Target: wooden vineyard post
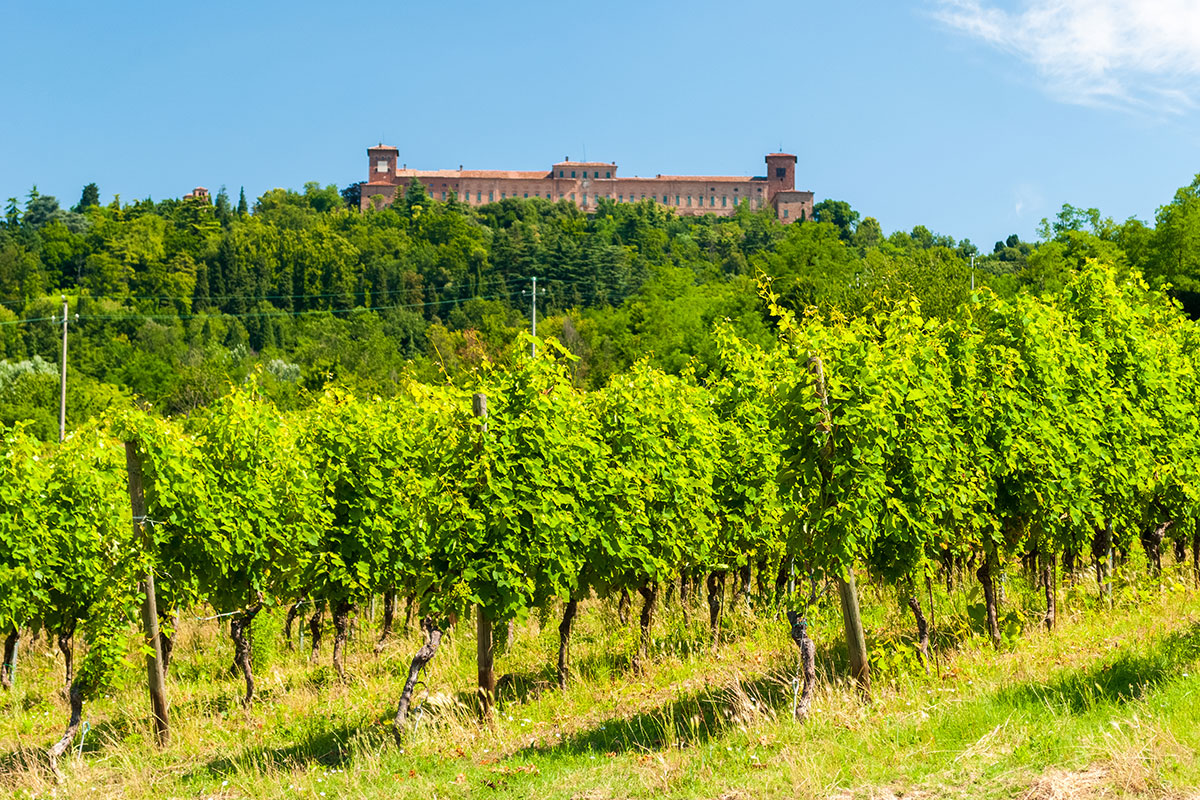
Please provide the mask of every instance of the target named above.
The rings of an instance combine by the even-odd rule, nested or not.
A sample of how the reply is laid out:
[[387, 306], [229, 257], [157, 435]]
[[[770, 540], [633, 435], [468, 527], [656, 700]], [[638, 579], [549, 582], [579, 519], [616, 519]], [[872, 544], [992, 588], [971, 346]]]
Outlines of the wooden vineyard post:
[[837, 580], [843, 615], [843, 619], [851, 671], [864, 700], [870, 701], [870, 669], [855, 579], [852, 569], [846, 567], [845, 576], [839, 575]]
[[[149, 691], [157, 739], [160, 746], [165, 746], [169, 740], [169, 722], [165, 691], [161, 640], [159, 634], [153, 567], [147, 568], [142, 587], [145, 598], [142, 607], [142, 615], [145, 638], [151, 649], [146, 658]], [[142, 462], [136, 442], [126, 442], [128, 485], [135, 537], [149, 544], [146, 526], [146, 507], [143, 489]]]
[[[494, 656], [495, 652], [493, 622], [483, 606], [478, 606], [476, 615], [477, 627], [477, 657], [478, 691], [480, 700], [482, 717], [487, 720], [492, 719], [496, 687], [496, 681], [494, 669]], [[487, 432], [487, 399], [484, 393], [474, 393], [473, 398], [473, 414], [480, 420], [479, 427], [481, 434]]]
[[1104, 555], [1105, 573], [1105, 577], [1103, 585], [1103, 591], [1108, 608], [1112, 608], [1112, 587], [1114, 563], [1113, 554], [1113, 521], [1111, 515], [1105, 519], [1106, 543], [1106, 547]]
[[[843, 573], [836, 576], [843, 615], [844, 627], [851, 671], [864, 700], [870, 700], [870, 669], [855, 579], [852, 568], [848, 564]], [[817, 395], [821, 405], [822, 417], [817, 426], [817, 438], [824, 438], [824, 444], [820, 450], [821, 472], [824, 481], [828, 482], [832, 475], [832, 421], [828, 406], [828, 391], [821, 358], [812, 355], [808, 362], [808, 366], [815, 379]]]

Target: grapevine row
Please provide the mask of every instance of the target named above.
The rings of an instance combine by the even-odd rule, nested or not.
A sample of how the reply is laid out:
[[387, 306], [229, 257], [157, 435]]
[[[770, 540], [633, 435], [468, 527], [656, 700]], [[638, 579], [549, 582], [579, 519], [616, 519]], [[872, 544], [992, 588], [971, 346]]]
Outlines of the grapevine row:
[[[812, 660], [803, 617], [810, 589], [823, 575], [838, 579], [848, 619], [857, 616], [856, 570], [905, 594], [926, 647], [928, 634], [917, 588], [942, 568], [971, 564], [984, 592], [989, 637], [1001, 644], [995, 582], [1013, 560], [1032, 557], [1046, 576], [1046, 626], [1054, 626], [1054, 570], [1059, 562], [1080, 567], [1090, 558], [1101, 588], [1111, 582], [1112, 557], [1139, 539], [1155, 571], [1165, 546], [1191, 547], [1194, 568], [1200, 573], [1200, 433], [1197, 330], [1164, 296], [1100, 263], [1089, 263], [1055, 302], [1024, 295], [1008, 302], [982, 291], [948, 320], [926, 318], [915, 303], [893, 304], [854, 318], [790, 311], [763, 289], [782, 343], [768, 352], [718, 330], [722, 371], [704, 382], [638, 365], [595, 392], [574, 389], [567, 368], [572, 355], [553, 341], [480, 373], [470, 388], [411, 383], [387, 401], [329, 390], [303, 411], [283, 412], [262, 399], [252, 381], [191, 418], [168, 420], [129, 410], [85, 425], [49, 452], [18, 428], [3, 431], [0, 476], [0, 624], [8, 633], [6, 665], [21, 627], [54, 630], [66, 659], [74, 725], [83, 702], [102, 688], [117, 665], [148, 574], [154, 575], [165, 669], [176, 614], [205, 604], [231, 620], [230, 631], [249, 703], [255, 690], [248, 629], [263, 607], [288, 606], [289, 627], [304, 602], [333, 615], [335, 669], [341, 674], [350, 617], [370, 597], [388, 597], [386, 635], [397, 596], [417, 605], [425, 638], [401, 695], [395, 724], [403, 726], [419, 670], [434, 657], [444, 632], [474, 610], [479, 628], [482, 700], [489, 708], [492, 627], [561, 607], [559, 684], [569, 681], [571, 629], [579, 601], [592, 596], [641, 597], [640, 643], [633, 667], [645, 666], [663, 588], [708, 583], [714, 636], [727, 574], [738, 573], [745, 592], [753, 569], [791, 615], [795, 640]], [[124, 442], [132, 442], [144, 481], [145, 518], [130, 522]], [[71, 665], [77, 625], [88, 645], [77, 672]], [[854, 668], [864, 688], [869, 679], [865, 658]]]

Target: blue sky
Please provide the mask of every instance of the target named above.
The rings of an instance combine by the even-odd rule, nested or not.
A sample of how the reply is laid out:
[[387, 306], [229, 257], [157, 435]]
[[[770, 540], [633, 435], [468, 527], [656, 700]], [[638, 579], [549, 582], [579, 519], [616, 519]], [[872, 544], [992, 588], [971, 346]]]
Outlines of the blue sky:
[[410, 167], [539, 169], [564, 156], [617, 161], [623, 174], [763, 174], [763, 155], [780, 147], [799, 155], [797, 187], [848, 202], [890, 231], [923, 224], [937, 232], [969, 238], [985, 250], [1012, 232], [1031, 239], [1039, 220], [1066, 203], [1099, 207], [1107, 216], [1149, 218], [1200, 170], [1200, 4], [1187, 0], [923, 0], [879, 2], [613, 2], [246, 3], [9, 3], [0, 22], [0, 48], [9, 74], [0, 103], [0, 198], [25, 195], [32, 184], [72, 205], [86, 182], [98, 182], [103, 200], [179, 196], [197, 184], [254, 197], [273, 186], [298, 188], [310, 180], [342, 186], [365, 177], [368, 144], [394, 143]]

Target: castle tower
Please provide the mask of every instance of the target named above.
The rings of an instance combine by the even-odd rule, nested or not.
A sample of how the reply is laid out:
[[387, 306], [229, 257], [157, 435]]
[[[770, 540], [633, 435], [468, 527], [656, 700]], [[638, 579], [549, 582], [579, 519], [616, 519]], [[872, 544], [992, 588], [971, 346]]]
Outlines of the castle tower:
[[766, 155], [768, 191], [767, 202], [771, 203], [778, 192], [794, 191], [795, 186], [795, 169], [797, 158], [794, 154], [780, 153], [771, 153]]
[[369, 166], [368, 183], [397, 183], [396, 172], [398, 157], [398, 148], [391, 146], [381, 145], [368, 148]]

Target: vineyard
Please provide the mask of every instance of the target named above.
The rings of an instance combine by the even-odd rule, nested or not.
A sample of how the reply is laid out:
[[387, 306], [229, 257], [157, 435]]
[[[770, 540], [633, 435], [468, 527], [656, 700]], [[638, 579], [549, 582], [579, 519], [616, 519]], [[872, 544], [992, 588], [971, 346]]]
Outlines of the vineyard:
[[[926, 317], [916, 302], [892, 303], [853, 318], [790, 311], [764, 283], [763, 296], [780, 329], [781, 346], [767, 351], [718, 329], [720, 368], [702, 377], [669, 375], [642, 363], [589, 392], [573, 385], [565, 347], [526, 337], [508, 364], [481, 368], [469, 386], [414, 384], [387, 400], [328, 390], [303, 410], [279, 410], [262, 396], [253, 378], [189, 417], [166, 419], [130, 409], [91, 421], [51, 447], [16, 426], [0, 432], [0, 622], [6, 635], [2, 681], [9, 693], [24, 676], [18, 643], [24, 635], [53, 637], [60, 651], [66, 728], [59, 740], [43, 742], [47, 772], [67, 781], [88, 703], [131, 681], [147, 681], [157, 743], [168, 748], [178, 708], [171, 703], [179, 632], [199, 620], [218, 623], [233, 645], [233, 664], [245, 708], [257, 703], [263, 651], [304, 648], [319, 660], [330, 619], [332, 681], [347, 683], [346, 651], [355, 632], [377, 655], [413, 624], [422, 637], [372, 716], [387, 714], [395, 747], [403, 750], [416, 724], [434, 714], [423, 679], [469, 625], [479, 682], [469, 692], [476, 725], [495, 725], [502, 693], [494, 661], [532, 627], [557, 630], [557, 659], [544, 665], [555, 692], [567, 692], [577, 677], [572, 648], [581, 607], [590, 602], [606, 628], [637, 628], [621, 673], [634, 680], [662, 656], [655, 637], [669, 607], [704, 617], [706, 646], [717, 647], [730, 625], [779, 630], [793, 642], [794, 686], [777, 700], [790, 725], [811, 722], [830, 674], [818, 664], [832, 649], [861, 702], [869, 702], [903, 650], [921, 674], [940, 670], [935, 594], [979, 592], [982, 636], [1000, 652], [1029, 630], [1006, 604], [1006, 580], [1019, 573], [1041, 592], [1040, 628], [1053, 632], [1067, 587], [1090, 585], [1101, 603], [1138, 569], [1151, 581], [1171, 567], [1200, 583], [1200, 334], [1173, 302], [1099, 262], [1089, 262], [1052, 301], [1024, 295], [1006, 301], [983, 289], [945, 319]], [[883, 642], [872, 636], [860, 596], [891, 597], [910, 619], [910, 637]], [[813, 618], [839, 616], [844, 638], [820, 641]], [[130, 668], [145, 656], [145, 677]]]

